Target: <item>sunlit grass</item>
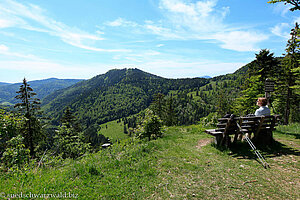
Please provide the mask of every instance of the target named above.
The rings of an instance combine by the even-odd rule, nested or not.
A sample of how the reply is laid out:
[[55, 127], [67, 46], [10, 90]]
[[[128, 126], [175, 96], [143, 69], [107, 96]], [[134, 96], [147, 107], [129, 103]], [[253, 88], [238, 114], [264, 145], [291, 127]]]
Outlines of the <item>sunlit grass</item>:
[[129, 137], [128, 135], [124, 133], [124, 125], [123, 121], [118, 123], [117, 124], [117, 120], [109, 122], [108, 122], [99, 126], [102, 128], [100, 129], [99, 133], [105, 136], [106, 137], [111, 138], [109, 139], [113, 142], [125, 139], [128, 139]]
[[[197, 125], [167, 128], [163, 137], [149, 142], [136, 140], [132, 138], [122, 140], [118, 143], [114, 143], [111, 148], [105, 149], [97, 153], [87, 155], [77, 160], [66, 160], [52, 168], [45, 164], [37, 172], [31, 171], [17, 175], [1, 174], [0, 179], [0, 192], [9, 193], [46, 193], [69, 192], [78, 194], [79, 199], [297, 199], [300, 195], [299, 168], [299, 149], [296, 145], [299, 140], [293, 135], [284, 134], [284, 132], [293, 133], [299, 125], [293, 125], [289, 127], [280, 127], [274, 135], [275, 139], [280, 138], [274, 149], [266, 149], [261, 151], [271, 168], [263, 168], [247, 144], [239, 146], [245, 149], [231, 149], [220, 151], [210, 144], [211, 137], [203, 132], [204, 128]], [[245, 152], [253, 156], [243, 156]]]

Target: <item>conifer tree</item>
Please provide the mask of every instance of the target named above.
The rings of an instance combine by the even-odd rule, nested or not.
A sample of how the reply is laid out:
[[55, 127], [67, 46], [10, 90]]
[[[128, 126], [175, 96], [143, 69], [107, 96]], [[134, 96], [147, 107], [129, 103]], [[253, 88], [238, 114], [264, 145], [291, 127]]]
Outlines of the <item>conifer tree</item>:
[[18, 95], [14, 98], [21, 100], [21, 103], [17, 103], [14, 107], [18, 108], [22, 115], [24, 115], [25, 119], [23, 130], [22, 129], [24, 140], [25, 146], [30, 149], [30, 154], [31, 156], [35, 156], [35, 148], [44, 136], [42, 134], [40, 120], [38, 116], [39, 115], [38, 111], [40, 108], [40, 100], [34, 97], [36, 94], [27, 82], [27, 81], [24, 77], [23, 82], [23, 83], [20, 87], [19, 91], [17, 91]]
[[274, 57], [274, 53], [272, 53], [268, 50], [267, 49], [263, 49], [258, 53], [260, 54], [255, 54], [256, 56], [256, 58], [252, 65], [250, 65], [251, 74], [256, 75], [260, 75], [260, 81], [263, 82], [268, 78], [270, 77], [278, 71], [279, 60]]
[[172, 96], [171, 96], [167, 99], [166, 104], [166, 124], [167, 126], [171, 126], [176, 124], [176, 118], [175, 107], [174, 100]]
[[299, 97], [299, 93], [296, 92], [297, 88], [297, 83], [300, 79], [298, 71], [299, 70], [300, 52], [299, 30], [299, 26], [296, 22], [295, 28], [290, 31], [291, 38], [287, 41], [286, 54], [282, 61], [281, 67], [281, 71], [276, 82], [278, 87], [277, 89], [278, 107], [279, 111], [283, 112], [284, 124], [288, 124], [291, 112], [293, 108], [295, 117], [299, 116], [299, 103], [300, 99]]
[[152, 103], [153, 109], [153, 110], [157, 116], [158, 115], [161, 119], [163, 117], [164, 107], [164, 95], [160, 93], [157, 93], [154, 97], [154, 102]]
[[64, 114], [61, 119], [61, 122], [66, 124], [67, 128], [70, 128], [74, 124], [76, 120], [75, 121], [75, 117], [71, 111], [69, 106], [68, 106], [65, 111]]
[[87, 151], [90, 149], [90, 145], [92, 142], [96, 142], [98, 141], [97, 134], [97, 130], [95, 127], [91, 126], [90, 127], [86, 129], [85, 133], [81, 132], [81, 130], [80, 125], [71, 111], [69, 107], [67, 107], [61, 119], [62, 124], [58, 129], [54, 138], [55, 141], [54, 144], [56, 147], [56, 152], [54, 153], [61, 155], [63, 159], [64, 158], [76, 158], [82, 155]]

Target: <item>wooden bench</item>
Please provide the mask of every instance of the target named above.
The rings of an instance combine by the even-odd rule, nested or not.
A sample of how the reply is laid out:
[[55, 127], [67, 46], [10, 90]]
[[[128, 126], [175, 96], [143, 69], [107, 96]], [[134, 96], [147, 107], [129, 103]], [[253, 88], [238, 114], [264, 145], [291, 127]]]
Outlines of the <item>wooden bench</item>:
[[230, 145], [231, 141], [230, 135], [235, 135], [234, 140], [235, 141], [237, 140], [238, 132], [239, 134], [239, 129], [237, 125], [237, 123], [239, 120], [240, 119], [236, 117], [233, 117], [229, 118], [222, 118], [218, 119], [217, 129], [211, 129], [205, 130], [205, 132], [215, 137], [215, 143], [219, 146], [223, 145], [228, 146]]
[[[273, 115], [275, 116], [258, 116], [244, 117], [240, 117], [239, 124], [240, 132], [244, 134], [247, 134], [250, 139], [255, 143], [258, 144], [271, 144], [273, 141], [273, 132], [275, 129], [276, 131], [275, 126], [277, 126], [277, 121], [279, 117], [278, 115]], [[252, 139], [251, 139], [251, 135], [253, 132], [253, 136]]]
[[218, 119], [217, 129], [211, 129], [205, 130], [205, 132], [215, 137], [215, 142], [218, 146], [222, 145], [229, 146], [231, 142], [231, 138], [230, 135], [234, 135], [233, 143], [237, 141], [239, 134], [246, 134], [251, 140], [251, 133], [254, 135], [252, 139], [254, 143], [267, 144], [271, 144], [273, 140], [273, 131], [276, 130], [275, 127], [277, 124], [278, 114], [273, 116], [260, 116], [240, 117], [222, 118]]

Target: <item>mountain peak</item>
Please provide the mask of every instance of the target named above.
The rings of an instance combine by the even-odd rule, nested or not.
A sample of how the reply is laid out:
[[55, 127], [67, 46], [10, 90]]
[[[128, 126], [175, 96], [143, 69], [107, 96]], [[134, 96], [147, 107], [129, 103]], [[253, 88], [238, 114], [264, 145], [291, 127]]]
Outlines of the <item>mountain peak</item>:
[[203, 78], [208, 79], [213, 78], [207, 75], [205, 75], [200, 77], [201, 78]]

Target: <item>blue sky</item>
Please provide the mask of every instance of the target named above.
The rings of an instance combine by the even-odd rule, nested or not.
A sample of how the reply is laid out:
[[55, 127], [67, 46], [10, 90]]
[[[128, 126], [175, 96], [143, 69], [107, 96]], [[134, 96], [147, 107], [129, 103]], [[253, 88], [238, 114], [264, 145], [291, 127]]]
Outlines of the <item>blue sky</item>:
[[125, 0], [24, 0], [20, 1], [12, 0], [0, 0], [0, 82], [19, 82], [25, 77], [29, 80], [35, 80], [53, 77], [62, 78], [91, 78], [96, 75], [104, 73], [110, 69], [121, 68], [137, 68], [161, 76], [169, 78], [196, 77], [207, 75], [214, 76], [233, 72], [240, 67], [253, 60], [260, 49], [268, 49], [277, 56], [281, 56], [284, 51], [290, 30], [300, 19], [298, 11], [290, 12], [287, 6], [280, 4], [270, 4], [263, 0]]

